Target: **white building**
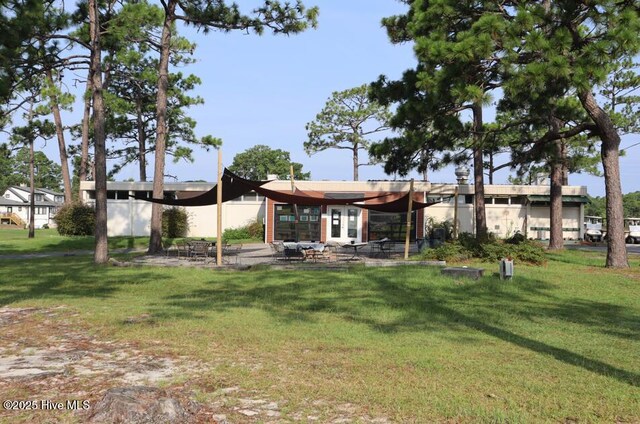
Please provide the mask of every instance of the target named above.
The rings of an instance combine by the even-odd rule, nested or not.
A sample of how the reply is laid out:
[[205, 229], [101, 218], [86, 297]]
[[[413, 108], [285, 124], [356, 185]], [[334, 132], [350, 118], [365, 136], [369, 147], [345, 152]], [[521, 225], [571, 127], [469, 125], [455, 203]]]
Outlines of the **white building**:
[[[265, 224], [265, 241], [288, 239], [334, 241], [369, 241], [386, 237], [403, 238], [407, 213], [382, 213], [351, 206], [333, 206], [301, 207], [294, 213], [293, 206], [275, 202], [253, 192], [236, 199], [223, 204], [222, 216], [223, 228], [237, 228], [257, 219]], [[485, 195], [488, 230], [499, 237], [508, 237], [518, 231], [530, 238], [545, 239], [549, 238], [550, 216], [549, 200], [550, 190], [549, 185], [485, 185]], [[458, 232], [474, 233], [474, 184], [439, 184], [417, 181], [414, 185], [415, 196], [425, 202], [438, 201], [442, 202], [413, 213], [411, 238], [423, 238], [429, 218], [439, 222], [454, 219], [454, 194], [456, 187], [459, 191], [457, 212]], [[151, 203], [135, 199], [129, 196], [151, 196], [152, 182], [108, 182], [108, 235], [149, 235], [150, 229]], [[330, 198], [368, 196], [384, 193], [398, 196], [409, 192], [409, 181], [296, 181], [296, 188], [306, 192], [321, 193]], [[587, 201], [587, 189], [583, 186], [563, 186], [563, 234], [565, 239], [583, 239], [584, 205]], [[217, 206], [186, 207], [190, 222], [189, 237], [215, 237]], [[204, 192], [212, 188], [214, 183], [165, 183], [165, 196], [183, 198], [185, 193]], [[82, 182], [83, 200], [88, 203], [94, 202], [94, 182]], [[265, 184], [266, 189], [291, 192], [290, 181], [276, 181]]]
[[[0, 199], [0, 224], [16, 225], [22, 227], [28, 225], [30, 217], [30, 191], [29, 187], [23, 186], [11, 186], [5, 191]], [[34, 195], [35, 210], [34, 219], [34, 224], [35, 228], [52, 227], [56, 226], [53, 219], [57, 211], [64, 201], [64, 194], [47, 189], [36, 189]]]

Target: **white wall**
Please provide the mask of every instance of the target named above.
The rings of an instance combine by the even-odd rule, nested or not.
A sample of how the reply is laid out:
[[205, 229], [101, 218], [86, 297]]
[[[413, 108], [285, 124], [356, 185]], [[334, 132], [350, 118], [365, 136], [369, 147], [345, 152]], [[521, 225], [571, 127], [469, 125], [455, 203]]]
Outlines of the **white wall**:
[[[150, 232], [150, 224], [152, 204], [148, 202], [133, 199], [127, 200], [117, 200], [109, 199], [107, 205], [107, 212], [108, 220], [107, 224], [109, 236], [148, 236]], [[246, 202], [228, 202], [223, 205], [223, 220], [222, 225], [223, 229], [241, 227], [258, 218], [261, 222], [264, 217], [264, 207], [263, 202]], [[189, 223], [188, 237], [216, 237], [217, 215], [217, 205], [209, 205], [208, 206], [190, 207], [185, 208], [187, 212]]]
[[[563, 231], [563, 238], [568, 239], [580, 239], [580, 229], [582, 226], [580, 219], [580, 206], [569, 206], [563, 205], [563, 214], [562, 224], [563, 228], [575, 228], [575, 231]], [[550, 208], [547, 206], [532, 206], [530, 210], [529, 227], [550, 228]], [[550, 236], [550, 231], [548, 230], [529, 231], [529, 238], [535, 238], [548, 239]]]

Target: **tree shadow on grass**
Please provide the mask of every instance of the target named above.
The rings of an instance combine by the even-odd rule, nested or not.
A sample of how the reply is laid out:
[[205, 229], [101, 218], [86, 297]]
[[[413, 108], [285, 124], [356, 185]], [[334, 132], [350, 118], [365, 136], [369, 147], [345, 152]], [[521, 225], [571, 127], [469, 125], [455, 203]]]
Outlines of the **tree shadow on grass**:
[[[9, 305], [16, 302], [37, 299], [57, 299], [90, 297], [95, 298], [107, 298], [112, 296], [125, 285], [138, 284], [155, 281], [164, 278], [152, 270], [135, 272], [135, 280], [129, 281], [118, 275], [118, 270], [94, 265], [89, 258], [41, 258], [34, 260], [7, 261], [0, 263], [0, 273], [4, 281], [0, 285], [0, 306]], [[113, 271], [113, 275], [103, 275]], [[98, 277], [98, 272], [103, 274]]]
[[[168, 296], [154, 307], [153, 314], [159, 319], [177, 318], [175, 313], [169, 315], [162, 312], [168, 305], [171, 311], [178, 311], [178, 317], [189, 319], [211, 311], [222, 312], [234, 309], [253, 308], [266, 311], [278, 319], [285, 321], [315, 321], [318, 313], [330, 313], [343, 320], [363, 324], [378, 332], [384, 333], [440, 331], [444, 332], [473, 330], [574, 366], [635, 386], [640, 386], [640, 376], [634, 372], [621, 369], [601, 361], [517, 333], [507, 328], [514, 316], [530, 320], [558, 319], [598, 329], [605, 332], [623, 325], [625, 338], [640, 326], [640, 320], [629, 308], [581, 299], [558, 298], [553, 292], [555, 286], [539, 280], [519, 278], [516, 285], [507, 285], [492, 277], [455, 286], [443, 281], [437, 271], [416, 268], [412, 270], [360, 270], [358, 276], [342, 272], [305, 272], [298, 275], [293, 273], [265, 271], [234, 274], [233, 278], [212, 280], [205, 289], [198, 289], [185, 294]], [[440, 281], [429, 285], [430, 279]]]

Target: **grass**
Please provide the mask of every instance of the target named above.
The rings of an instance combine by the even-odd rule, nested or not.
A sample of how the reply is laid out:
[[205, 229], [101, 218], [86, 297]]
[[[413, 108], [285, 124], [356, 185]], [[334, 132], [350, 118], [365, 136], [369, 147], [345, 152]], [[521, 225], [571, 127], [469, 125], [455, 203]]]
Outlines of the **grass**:
[[[15, 262], [0, 259], [0, 305], [68, 306], [78, 313], [78, 323], [109, 338], [133, 341], [156, 352], [186, 355], [208, 364], [210, 371], [198, 377], [203, 400], [220, 388], [235, 385], [259, 392], [270, 399], [287, 401], [283, 412], [304, 410], [318, 399], [321, 405], [354, 404], [363, 413], [402, 422], [535, 422], [572, 420], [582, 422], [640, 421], [640, 284], [640, 261], [635, 257], [629, 270], [607, 270], [599, 253], [565, 251], [551, 255], [546, 267], [517, 266], [514, 280], [501, 283], [494, 274], [476, 281], [442, 278], [438, 269], [425, 267], [371, 268], [355, 267], [345, 271], [278, 271], [266, 269], [244, 272], [214, 272], [202, 269], [96, 267], [83, 258], [52, 258]], [[128, 317], [150, 314], [150, 318], [137, 324], [124, 324]], [[327, 405], [320, 420], [328, 421], [332, 413]], [[496, 266], [480, 265], [495, 273]]]
[[[40, 253], [73, 251], [86, 250], [93, 250], [95, 241], [94, 236], [62, 236], [54, 229], [36, 229], [34, 239], [28, 239], [28, 230], [22, 229], [4, 229], [0, 231], [0, 254]], [[149, 237], [132, 237], [122, 236], [122, 237], [109, 237], [109, 249], [123, 249], [146, 248], [148, 245]]]
[[[55, 229], [36, 229], [34, 239], [28, 239], [28, 230], [20, 229], [2, 229], [0, 232], [0, 254], [44, 253], [53, 252], [69, 252], [94, 249], [95, 240], [93, 236], [78, 236], [72, 237], [59, 235]], [[147, 249], [150, 237], [139, 237], [119, 236], [117, 237], [109, 237], [109, 249]], [[230, 244], [263, 242], [260, 240], [248, 239], [246, 240], [231, 240]], [[207, 238], [211, 240], [215, 240], [215, 238]]]

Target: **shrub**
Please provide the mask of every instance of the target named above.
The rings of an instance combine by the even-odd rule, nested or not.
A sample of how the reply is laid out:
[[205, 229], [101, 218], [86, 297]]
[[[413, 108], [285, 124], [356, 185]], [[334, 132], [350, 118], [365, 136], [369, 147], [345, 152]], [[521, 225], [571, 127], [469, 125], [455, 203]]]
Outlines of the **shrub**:
[[517, 231], [514, 235], [509, 238], [505, 239], [505, 243], [512, 244], [520, 244], [526, 241], [526, 237], [521, 233]]
[[461, 245], [459, 241], [449, 241], [436, 248], [430, 249], [425, 249], [421, 256], [425, 259], [448, 261], [461, 261], [466, 260], [472, 257], [471, 252]]
[[162, 227], [163, 235], [168, 238], [179, 238], [187, 236], [189, 228], [188, 215], [184, 208], [173, 207], [173, 208], [164, 209], [162, 217]]
[[242, 227], [226, 229], [223, 234], [223, 240], [227, 241], [230, 240], [255, 239], [262, 239], [264, 236], [264, 232], [262, 223], [257, 219]]
[[248, 224], [247, 227], [250, 237], [250, 238], [257, 239], [264, 239], [264, 226], [261, 220], [256, 219]]
[[59, 209], [54, 218], [57, 226], [57, 230], [60, 235], [71, 236], [93, 235], [95, 228], [95, 209], [91, 206], [80, 203], [72, 203], [64, 205]]
[[495, 262], [505, 258], [510, 258], [517, 262], [522, 262], [534, 264], [541, 264], [545, 262], [544, 247], [538, 243], [526, 240], [518, 244], [511, 244], [497, 240], [490, 240], [484, 243], [480, 243], [471, 235], [461, 234], [460, 238], [454, 241], [448, 242], [438, 248], [425, 250], [422, 255], [426, 259], [433, 259], [449, 261], [459, 261], [471, 258], [478, 258], [487, 262]]
[[428, 217], [425, 227], [427, 238], [434, 239], [437, 231], [435, 230], [442, 230], [445, 240], [451, 240], [453, 235], [453, 222], [449, 220], [441, 221], [437, 221], [432, 217]]

